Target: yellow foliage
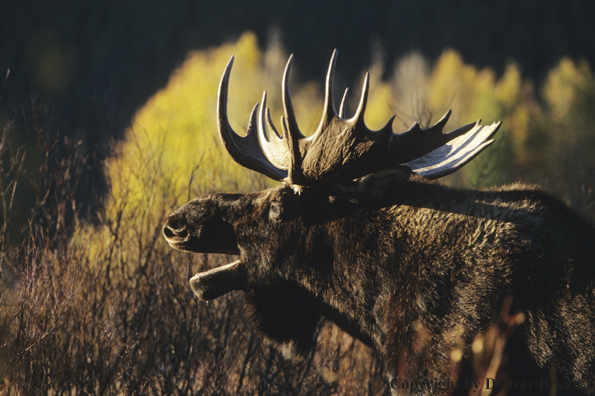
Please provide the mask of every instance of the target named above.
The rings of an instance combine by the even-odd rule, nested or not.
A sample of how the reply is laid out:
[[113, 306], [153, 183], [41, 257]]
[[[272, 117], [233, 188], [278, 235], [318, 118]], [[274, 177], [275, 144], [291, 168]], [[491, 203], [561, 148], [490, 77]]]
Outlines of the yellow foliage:
[[[431, 108], [442, 110], [453, 109], [452, 124], [462, 125], [482, 118], [484, 125], [500, 120], [504, 123], [496, 138], [498, 150], [491, 173], [499, 172], [503, 175], [499, 182], [504, 181], [504, 176], [512, 173], [512, 177], [518, 177], [515, 171], [525, 166], [531, 166], [540, 155], [536, 150], [542, 147], [533, 147], [536, 139], [531, 138], [540, 131], [535, 130], [535, 121], [541, 118], [542, 112], [533, 95], [533, 88], [528, 82], [524, 82], [519, 68], [514, 64], [508, 64], [500, 78], [490, 69], [477, 70], [474, 66], [465, 64], [459, 54], [449, 49], [439, 59], [432, 72], [428, 97]], [[490, 156], [483, 155], [481, 159], [475, 161], [462, 172], [464, 173], [479, 173]], [[488, 184], [499, 181], [487, 179]]]
[[[216, 49], [191, 53], [180, 69], [173, 74], [167, 86], [152, 97], [136, 115], [133, 125], [127, 132], [127, 138], [121, 151], [128, 153], [121, 159], [128, 160], [132, 151], [130, 145], [137, 145], [141, 151], [151, 152], [157, 149], [163, 151], [161, 168], [170, 174], [177, 188], [182, 183], [187, 183], [190, 172], [194, 166], [201, 166], [195, 176], [198, 184], [215, 188], [223, 188], [225, 183], [217, 175], [231, 172], [231, 164], [219, 149], [216, 121], [216, 102], [218, 86], [221, 75], [232, 54], [237, 54], [231, 79], [229, 105], [231, 122], [239, 132], [247, 124], [251, 107], [261, 95], [254, 87], [259, 86], [258, 64], [261, 56], [254, 35], [246, 34], [234, 45], [225, 45]], [[241, 115], [244, 121], [238, 125], [237, 121]], [[250, 98], [251, 106], [247, 100], [240, 100], [246, 97]], [[222, 172], [210, 172], [217, 168]]]
[[489, 123], [496, 121], [497, 116], [492, 106], [495, 97], [494, 88], [496, 81], [494, 72], [490, 69], [478, 70], [473, 66], [464, 64], [460, 55], [452, 50], [447, 50], [441, 56], [434, 67], [429, 84], [429, 94], [428, 98], [429, 106], [442, 114], [449, 109], [453, 109], [453, 123], [459, 124], [468, 123], [482, 117]]
[[505, 105], [507, 110], [514, 108], [515, 106], [519, 104], [521, 97], [522, 79], [520, 71], [514, 64], [508, 64], [502, 77], [495, 87], [495, 95], [497, 100], [501, 103]]
[[[375, 130], [382, 128], [394, 114], [394, 110], [391, 109], [391, 105], [394, 101], [394, 94], [391, 86], [380, 79], [380, 75], [375, 75], [371, 73], [370, 91], [368, 97], [367, 105], [365, 113], [365, 123], [370, 129]], [[345, 116], [349, 117], [352, 115], [348, 113]], [[357, 96], [361, 94], [361, 92], [357, 92]]]
[[588, 64], [584, 62], [576, 64], [567, 58], [563, 58], [559, 63], [548, 75], [544, 88], [544, 97], [549, 107], [552, 117], [556, 121], [561, 121], [569, 115], [573, 115], [575, 106], [580, 105], [580, 96], [585, 93], [589, 93], [592, 95], [595, 90], [595, 79]]
[[548, 112], [543, 118], [543, 122], [549, 142], [544, 163], [552, 189], [562, 196], [573, 206], [578, 208], [586, 213], [595, 214], [595, 207], [592, 203], [595, 189], [595, 182], [593, 176], [595, 172], [595, 134], [593, 128], [595, 121], [595, 78], [588, 64], [583, 61], [577, 63], [565, 58], [549, 73], [543, 88], [543, 96], [546, 103]]
[[[212, 191], [245, 191], [271, 183], [265, 178], [236, 164], [224, 150], [220, 142], [216, 122], [216, 112], [218, 85], [224, 69], [232, 54], [236, 56], [230, 80], [228, 110], [231, 125], [241, 136], [245, 135], [252, 108], [261, 99], [263, 87], [269, 91], [267, 104], [274, 116], [281, 114], [280, 105], [281, 78], [287, 58], [280, 47], [273, 47], [263, 54], [260, 50], [254, 33], [245, 33], [237, 42], [219, 47], [190, 53], [181, 67], [173, 73], [166, 87], [159, 91], [137, 112], [131, 127], [126, 131], [126, 140], [118, 145], [116, 156], [107, 163], [107, 171], [111, 186], [111, 199], [108, 203], [108, 215], [116, 213], [115, 209], [124, 205], [136, 211], [142, 208], [149, 212], [164, 206], [175, 206], [193, 196]], [[303, 88], [291, 86], [295, 109], [301, 125], [312, 126], [311, 115], [321, 111], [319, 90], [315, 84], [306, 84]]]
[[510, 131], [510, 136], [513, 146], [515, 156], [517, 156], [518, 161], [522, 162], [530, 132], [532, 118], [538, 117], [540, 113], [531, 96], [532, 92], [530, 86], [523, 83], [520, 71], [516, 65], [510, 64], [506, 67], [504, 74], [494, 87], [495, 101], [494, 106], [498, 107], [503, 121], [506, 125], [506, 130]]
[[[191, 52], [181, 67], [173, 73], [167, 86], [153, 96], [138, 112], [124, 142], [118, 146], [117, 154], [107, 166], [112, 198], [107, 208], [133, 207], [135, 212], [151, 213], [158, 208], [174, 207], [191, 197], [214, 191], [247, 191], [275, 184], [263, 176], [243, 168], [234, 162], [224, 150], [219, 140], [216, 123], [217, 90], [221, 75], [232, 54], [236, 56], [229, 87], [228, 111], [231, 125], [240, 135], [244, 135], [252, 108], [266, 89], [273, 120], [277, 123], [281, 113], [281, 82], [287, 56], [279, 44], [261, 52], [254, 34], [246, 33], [235, 42], [206, 50]], [[500, 77], [490, 68], [480, 69], [466, 63], [456, 51], [446, 50], [431, 69], [420, 54], [411, 54], [398, 64], [390, 81], [382, 81], [384, 64], [376, 63], [370, 67], [370, 89], [365, 120], [370, 129], [381, 128], [394, 113], [399, 117], [393, 128], [399, 132], [410, 125], [412, 115], [424, 124], [434, 122], [448, 109], [454, 110], [449, 127], [458, 127], [482, 118], [485, 125], [502, 119], [504, 126], [497, 136], [496, 149], [492, 149], [458, 173], [460, 181], [482, 184], [497, 184], [526, 173], [527, 168], [539, 168], [544, 159], [544, 147], [551, 132], [546, 131], [549, 120], [567, 120], [586, 110], [595, 99], [595, 80], [587, 64], [563, 60], [549, 75], [543, 90], [551, 115], [546, 114], [534, 96], [532, 85], [522, 79], [521, 70], [514, 64], [508, 64]], [[322, 75], [318, 82], [297, 83], [293, 81], [300, 71], [295, 61], [290, 83], [294, 108], [303, 134], [310, 135], [318, 126], [322, 109]], [[349, 96], [347, 116], [351, 116], [359, 99], [360, 88], [356, 87]], [[336, 93], [342, 92], [341, 87], [336, 87]]]
[[420, 53], [415, 52], [406, 56], [398, 61], [394, 68], [391, 80], [391, 87], [394, 95], [392, 109], [397, 117], [393, 126], [394, 130], [406, 130], [416, 121], [425, 126], [431, 121], [432, 115], [432, 110], [428, 105], [428, 87], [430, 76], [430, 67], [427, 61]]
[[371, 90], [365, 114], [365, 120], [366, 124], [370, 129], [375, 130], [382, 128], [394, 114], [389, 104], [393, 102], [394, 97], [390, 86], [386, 83], [382, 83]]

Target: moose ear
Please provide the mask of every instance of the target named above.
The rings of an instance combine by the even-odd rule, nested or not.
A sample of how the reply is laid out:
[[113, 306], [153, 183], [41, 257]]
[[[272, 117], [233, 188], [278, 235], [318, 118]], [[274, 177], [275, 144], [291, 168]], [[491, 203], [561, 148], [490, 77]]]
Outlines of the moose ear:
[[269, 218], [271, 221], [278, 222], [282, 220], [283, 216], [283, 212], [284, 212], [282, 203], [279, 201], [272, 201], [269, 208]]
[[379, 202], [396, 189], [398, 189], [400, 184], [407, 182], [413, 173], [410, 167], [406, 165], [400, 165], [393, 168], [380, 171], [373, 173], [358, 179], [350, 183], [340, 184], [333, 187], [331, 194], [333, 199], [347, 200], [352, 202], [367, 203], [372, 203]]

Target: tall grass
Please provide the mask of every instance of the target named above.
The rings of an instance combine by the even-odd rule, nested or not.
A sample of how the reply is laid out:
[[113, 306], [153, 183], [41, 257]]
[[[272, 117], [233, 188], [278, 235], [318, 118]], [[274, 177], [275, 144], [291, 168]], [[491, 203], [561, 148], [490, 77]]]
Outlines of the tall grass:
[[[95, 214], [97, 225], [86, 222], [71, 191], [86, 161], [73, 150], [65, 152], [68, 142], [58, 135], [37, 130], [39, 151], [47, 153], [33, 174], [28, 175], [31, 191], [39, 198], [18, 243], [2, 245], [3, 274], [0, 304], [1, 376], [0, 393], [10, 395], [103, 395], [120, 394], [179, 395], [202, 394], [236, 395], [271, 394], [379, 394], [385, 389], [381, 362], [368, 348], [346, 336], [330, 323], [322, 323], [319, 329], [321, 340], [316, 353], [297, 361], [288, 361], [253, 332], [245, 313], [243, 298], [239, 293], [232, 293], [207, 304], [196, 299], [188, 286], [188, 279], [197, 271], [219, 265], [232, 259], [215, 255], [194, 255], [175, 251], [167, 246], [161, 235], [161, 225], [172, 206], [165, 205], [155, 211], [151, 201], [174, 203], [181, 194], [185, 200], [188, 191], [167, 182], [169, 175], [161, 173], [159, 163], [162, 153], [158, 150], [149, 155], [139, 147], [138, 155], [147, 161], [139, 161], [135, 173], [120, 172], [119, 179], [110, 178], [110, 183], [121, 187], [140, 177], [154, 194], [140, 198], [122, 188], [114, 189], [120, 196], [110, 196], [111, 210]], [[0, 157], [6, 169], [1, 198], [6, 208], [3, 227], [9, 227], [14, 183], [23, 159], [22, 150], [11, 150], [5, 138]], [[56, 168], [49, 161], [59, 157], [66, 167]], [[11, 128], [10, 124], [5, 127], [4, 138]]]

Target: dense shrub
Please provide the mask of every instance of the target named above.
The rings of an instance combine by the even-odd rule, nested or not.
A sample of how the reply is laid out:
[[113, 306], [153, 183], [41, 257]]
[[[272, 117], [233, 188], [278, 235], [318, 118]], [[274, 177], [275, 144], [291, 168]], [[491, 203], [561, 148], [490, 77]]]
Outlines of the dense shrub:
[[[169, 248], [161, 236], [161, 226], [165, 216], [172, 208], [166, 205], [157, 210], [149, 203], [153, 200], [176, 202], [177, 192], [156, 165], [161, 153], [155, 152], [136, 168], [136, 172], [120, 173], [118, 179], [111, 178], [110, 183], [126, 186], [135, 178], [144, 177], [144, 182], [159, 185], [152, 196], [136, 196], [123, 188], [112, 188], [119, 196], [109, 196], [110, 210], [96, 214], [96, 224], [86, 222], [71, 194], [80, 168], [86, 163], [74, 150], [63, 152], [71, 146], [58, 136], [39, 131], [39, 150], [48, 153], [35, 174], [27, 175], [28, 187], [39, 198], [18, 243], [2, 245], [3, 270], [0, 309], [2, 346], [0, 350], [2, 383], [0, 393], [12, 395], [55, 394], [153, 394], [160, 395], [219, 394], [223, 395], [282, 394], [379, 394], [384, 388], [382, 364], [368, 348], [346, 336], [330, 323], [320, 323], [320, 352], [300, 361], [289, 362], [254, 334], [243, 309], [243, 296], [233, 293], [208, 304], [195, 300], [187, 281], [195, 271], [222, 264], [223, 257], [185, 254]], [[4, 138], [2, 150], [2, 202], [5, 208], [4, 229], [9, 226], [13, 192], [23, 154], [21, 150], [11, 150]], [[64, 167], [57, 169], [45, 162], [59, 157]]]

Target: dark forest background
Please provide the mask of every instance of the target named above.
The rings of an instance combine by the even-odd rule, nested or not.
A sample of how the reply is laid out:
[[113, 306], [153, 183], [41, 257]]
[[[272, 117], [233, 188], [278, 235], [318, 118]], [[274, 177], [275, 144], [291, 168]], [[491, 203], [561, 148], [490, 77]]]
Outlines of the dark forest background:
[[[262, 44], [273, 29], [279, 31], [283, 45], [299, 59], [304, 79], [318, 78], [331, 51], [337, 47], [341, 52], [341, 71], [349, 82], [369, 64], [373, 46], [382, 48], [387, 64], [412, 51], [418, 51], [432, 62], [448, 47], [462, 54], [465, 61], [479, 67], [489, 66], [501, 73], [510, 60], [519, 65], [524, 75], [539, 81], [564, 56], [595, 64], [595, 3], [587, 0], [566, 1], [556, 0], [441, 1], [437, 0], [403, 1], [321, 1], [313, 0], [207, 1], [203, 0], [145, 1], [65, 0], [43, 1], [1, 0], [0, 5], [0, 73], [11, 72], [2, 90], [2, 117], [9, 117], [34, 95], [43, 103], [52, 104], [64, 133], [84, 139], [87, 146], [100, 143], [107, 133], [120, 137], [131, 116], [152, 94], [165, 85], [171, 72], [184, 60], [188, 51], [215, 45], [234, 39], [247, 30], [254, 31]], [[108, 111], [103, 100], [107, 95], [115, 108], [117, 127], [105, 130], [97, 117]]]

